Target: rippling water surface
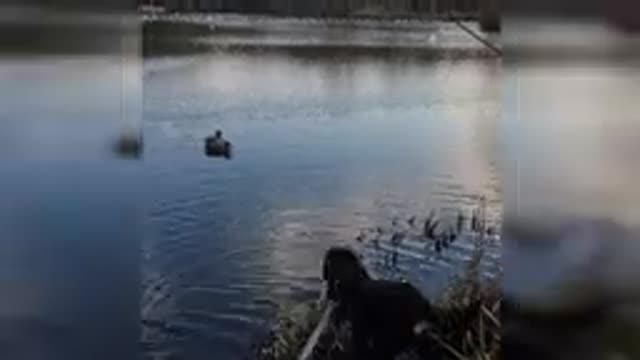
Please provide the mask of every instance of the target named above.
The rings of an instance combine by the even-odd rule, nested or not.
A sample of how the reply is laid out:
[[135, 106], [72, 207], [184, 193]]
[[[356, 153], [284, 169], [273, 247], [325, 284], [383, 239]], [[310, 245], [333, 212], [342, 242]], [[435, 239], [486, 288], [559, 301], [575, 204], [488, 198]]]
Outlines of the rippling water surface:
[[[183, 358], [237, 358], [246, 352], [252, 338], [265, 330], [268, 320], [282, 304], [317, 296], [320, 288], [320, 266], [323, 252], [334, 244], [352, 244], [360, 229], [388, 224], [393, 217], [427, 216], [431, 208], [439, 208], [444, 215], [477, 205], [477, 195], [486, 195], [490, 217], [499, 217], [500, 188], [493, 149], [500, 105], [499, 63], [495, 60], [415, 61], [406, 59], [346, 58], [326, 56], [315, 58], [266, 54], [262, 56], [218, 53], [177, 57], [163, 56], [144, 60], [144, 106], [146, 151], [144, 165], [153, 183], [148, 209], [144, 245], [142, 316], [146, 324], [144, 336], [150, 354], [176, 354]], [[203, 138], [219, 128], [235, 146], [234, 159], [226, 161], [204, 157]], [[433, 291], [437, 290], [439, 271], [431, 271], [424, 276], [433, 278]], [[432, 265], [446, 267], [450, 261], [443, 259]]]

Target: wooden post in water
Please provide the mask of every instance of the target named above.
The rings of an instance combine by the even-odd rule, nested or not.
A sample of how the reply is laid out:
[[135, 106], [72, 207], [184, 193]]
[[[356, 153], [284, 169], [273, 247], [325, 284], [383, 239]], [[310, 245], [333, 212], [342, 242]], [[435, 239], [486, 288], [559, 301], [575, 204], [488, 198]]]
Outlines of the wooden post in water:
[[499, 32], [501, 29], [500, 8], [499, 4], [499, 0], [479, 0], [479, 21], [480, 27], [482, 31], [491, 32]]

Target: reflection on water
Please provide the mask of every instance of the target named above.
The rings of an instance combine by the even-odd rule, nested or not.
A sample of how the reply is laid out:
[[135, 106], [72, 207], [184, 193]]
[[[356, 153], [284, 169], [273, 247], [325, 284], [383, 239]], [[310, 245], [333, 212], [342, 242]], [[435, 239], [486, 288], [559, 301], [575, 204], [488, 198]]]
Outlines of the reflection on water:
[[[509, 159], [505, 175], [509, 177], [507, 209], [515, 224], [528, 219], [539, 229], [538, 233], [551, 240], [561, 240], [567, 245], [555, 244], [536, 256], [551, 256], [555, 254], [566, 259], [575, 258], [575, 266], [591, 266], [596, 273], [588, 275], [590, 285], [601, 289], [619, 281], [601, 272], [626, 272], [632, 268], [614, 270], [608, 266], [626, 267], [632, 264], [631, 256], [638, 253], [636, 237], [640, 216], [637, 205], [640, 199], [636, 181], [640, 176], [637, 157], [632, 155], [640, 150], [638, 132], [634, 130], [637, 105], [636, 98], [640, 73], [630, 67], [619, 64], [585, 63], [571, 66], [534, 65], [522, 66], [508, 76], [513, 101], [508, 101], [505, 116], [504, 130], [507, 134], [504, 155]], [[626, 290], [638, 294], [635, 284], [629, 283]], [[540, 278], [555, 279], [537, 271]], [[514, 270], [524, 264], [517, 260]]]
[[[525, 47], [538, 48], [537, 56], [526, 58], [506, 68], [505, 104], [500, 143], [505, 189], [505, 218], [503, 262], [505, 270], [504, 283], [506, 294], [529, 309], [535, 309], [555, 318], [556, 322], [536, 325], [524, 337], [542, 343], [562, 359], [604, 358], [608, 346], [636, 358], [640, 351], [636, 345], [621, 343], [626, 334], [637, 334], [639, 323], [640, 288], [637, 281], [640, 246], [638, 240], [640, 222], [638, 180], [638, 144], [637, 117], [640, 74], [627, 46], [638, 42], [591, 25], [568, 25], [568, 38], [582, 40], [570, 44], [577, 52], [570, 58], [567, 53], [552, 51], [568, 39], [559, 36], [546, 48], [540, 40], [541, 32], [521, 37]], [[577, 323], [558, 321], [561, 312], [573, 312], [590, 320]], [[620, 330], [619, 323], [635, 323], [635, 330]], [[613, 332], [604, 326], [609, 320], [616, 324]], [[550, 29], [564, 29], [561, 24]], [[596, 39], [608, 40], [601, 44]], [[566, 346], [575, 341], [577, 346]]]
[[[0, 90], [3, 102], [0, 111], [2, 126], [0, 133], [0, 158], [7, 160], [88, 160], [109, 158], [112, 154], [111, 144], [123, 128], [139, 129], [141, 121], [141, 71], [139, 61], [123, 56], [48, 56], [36, 57], [16, 56], [3, 58], [0, 64], [0, 80], [7, 85]], [[101, 84], [91, 87], [87, 83]]]
[[141, 203], [138, 170], [135, 164], [114, 161], [109, 142], [124, 125], [140, 125], [140, 86], [134, 64], [127, 64], [122, 57], [20, 57], [0, 58], [1, 99], [0, 114], [0, 291], [0, 352], [5, 359], [59, 359], [82, 358], [100, 359], [129, 358], [135, 348], [138, 331], [139, 247], [138, 207]]
[[[323, 252], [334, 244], [352, 243], [360, 230], [387, 223], [395, 216], [428, 215], [430, 208], [439, 208], [443, 217], [477, 205], [476, 194], [486, 195], [490, 217], [500, 218], [500, 186], [493, 154], [500, 101], [499, 63], [493, 60], [423, 62], [359, 58], [304, 59], [273, 55], [256, 56], [216, 53], [185, 57], [157, 57], [144, 62], [145, 167], [152, 184], [144, 245], [142, 316], [146, 324], [143, 336], [149, 354], [177, 354], [185, 358], [202, 358], [214, 353], [221, 358], [237, 358], [247, 350], [251, 337], [263, 331], [270, 317], [282, 302], [317, 296], [320, 286], [319, 270]], [[203, 156], [201, 140], [220, 128], [234, 145], [234, 160], [220, 161]], [[446, 272], [425, 272], [424, 291], [436, 291]]]

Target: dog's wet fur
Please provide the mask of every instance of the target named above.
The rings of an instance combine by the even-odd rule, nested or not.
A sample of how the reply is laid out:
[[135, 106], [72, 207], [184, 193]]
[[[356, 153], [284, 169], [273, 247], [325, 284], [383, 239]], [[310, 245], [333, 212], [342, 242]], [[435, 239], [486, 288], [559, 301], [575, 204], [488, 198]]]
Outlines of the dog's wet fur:
[[323, 278], [327, 284], [327, 298], [338, 303], [338, 321], [349, 320], [352, 326], [352, 348], [356, 359], [389, 360], [411, 347], [424, 348], [424, 337], [416, 330], [420, 325], [428, 324], [431, 312], [431, 305], [414, 286], [409, 283], [371, 279], [357, 255], [348, 248], [333, 247], [326, 254], [323, 266]]

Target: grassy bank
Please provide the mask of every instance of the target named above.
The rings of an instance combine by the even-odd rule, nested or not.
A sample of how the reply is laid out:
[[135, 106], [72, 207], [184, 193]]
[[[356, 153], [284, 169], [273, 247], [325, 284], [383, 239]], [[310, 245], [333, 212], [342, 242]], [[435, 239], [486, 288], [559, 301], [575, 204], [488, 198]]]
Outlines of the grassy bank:
[[[502, 295], [499, 277], [490, 281], [482, 281], [478, 270], [483, 249], [479, 247], [461, 276], [453, 280], [448, 289], [437, 299], [432, 299], [434, 306], [434, 320], [427, 332], [424, 344], [432, 347], [437, 359], [474, 360], [491, 360], [498, 359], [500, 355], [500, 304]], [[315, 303], [311, 302], [300, 306], [289, 312], [281, 315], [267, 338], [256, 346], [254, 359], [263, 360], [288, 360], [297, 359], [307, 339], [312, 333], [322, 314], [323, 309]], [[349, 346], [350, 342], [348, 325], [342, 328], [328, 327], [320, 337], [312, 358], [317, 360], [334, 359], [351, 359]], [[406, 354], [400, 355], [404, 359], [418, 358], [414, 351], [409, 350]]]

